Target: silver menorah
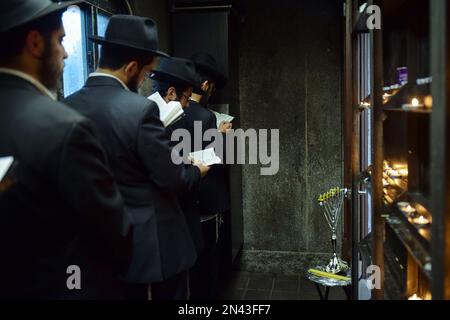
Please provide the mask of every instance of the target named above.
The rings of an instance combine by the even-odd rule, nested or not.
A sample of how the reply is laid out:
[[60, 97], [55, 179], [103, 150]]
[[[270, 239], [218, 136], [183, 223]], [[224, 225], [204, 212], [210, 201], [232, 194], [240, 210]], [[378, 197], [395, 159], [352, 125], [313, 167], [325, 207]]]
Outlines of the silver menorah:
[[326, 220], [331, 230], [331, 240], [333, 255], [329, 263], [325, 268], [327, 272], [335, 274], [348, 271], [348, 263], [342, 260], [338, 257], [337, 250], [337, 226], [341, 215], [341, 211], [344, 201], [344, 199], [349, 192], [348, 189], [335, 188], [319, 196], [318, 201]]

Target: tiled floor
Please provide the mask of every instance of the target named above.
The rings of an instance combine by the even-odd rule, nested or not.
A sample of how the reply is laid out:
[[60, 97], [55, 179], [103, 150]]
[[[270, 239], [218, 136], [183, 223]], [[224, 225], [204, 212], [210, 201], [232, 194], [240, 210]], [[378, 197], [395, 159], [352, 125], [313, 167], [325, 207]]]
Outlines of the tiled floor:
[[[225, 300], [319, 300], [319, 296], [314, 284], [304, 277], [295, 275], [283, 275], [259, 273], [252, 273], [245, 271], [234, 271], [231, 281], [220, 297]], [[345, 295], [342, 288], [330, 288], [329, 300], [345, 300]]]

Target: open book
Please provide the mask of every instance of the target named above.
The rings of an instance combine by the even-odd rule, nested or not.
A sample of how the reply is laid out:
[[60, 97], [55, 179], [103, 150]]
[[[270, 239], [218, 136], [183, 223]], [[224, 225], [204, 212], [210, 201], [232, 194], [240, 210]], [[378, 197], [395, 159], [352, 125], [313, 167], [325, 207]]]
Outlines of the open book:
[[217, 128], [219, 128], [220, 124], [225, 121], [226, 122], [231, 122], [234, 118], [235, 117], [225, 114], [221, 113], [211, 110], [215, 115], [217, 120]]
[[220, 164], [222, 162], [220, 158], [215, 154], [214, 149], [215, 148], [209, 148], [207, 149], [190, 153], [189, 152], [189, 156], [191, 159], [199, 161], [208, 166], [216, 164]]
[[0, 180], [1, 182], [11, 167], [14, 161], [14, 158], [12, 157], [0, 157]]
[[155, 93], [148, 97], [148, 98], [156, 103], [159, 109], [160, 115], [160, 119], [165, 127], [166, 127], [178, 120], [184, 113], [183, 109], [180, 103], [176, 101], [172, 101], [168, 103], [166, 103], [159, 93], [155, 91]]

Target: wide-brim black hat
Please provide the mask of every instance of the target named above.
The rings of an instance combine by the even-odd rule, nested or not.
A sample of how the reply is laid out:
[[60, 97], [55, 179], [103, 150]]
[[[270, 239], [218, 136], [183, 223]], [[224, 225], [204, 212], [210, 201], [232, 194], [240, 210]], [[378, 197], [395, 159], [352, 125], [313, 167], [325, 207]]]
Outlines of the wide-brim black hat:
[[196, 71], [195, 64], [191, 61], [186, 59], [180, 58], [161, 58], [159, 64], [153, 71], [150, 78], [158, 81], [171, 82], [175, 84], [180, 83], [185, 84], [197, 89], [201, 89], [201, 80]]
[[113, 15], [110, 19], [107, 26], [104, 37], [95, 36], [91, 36], [90, 39], [95, 42], [101, 44], [105, 44], [121, 46], [140, 50], [149, 52], [159, 56], [170, 57], [167, 54], [158, 50], [158, 36], [156, 24], [153, 20], [143, 17], [127, 15]]
[[77, 1], [53, 2], [49, 0], [0, 0], [0, 32], [5, 32], [47, 15], [53, 12], [61, 10], [71, 5], [79, 3], [82, 1]]
[[219, 89], [224, 87], [228, 80], [227, 78], [219, 69], [217, 62], [214, 57], [209, 54], [205, 53], [196, 53], [191, 57], [191, 61], [195, 64], [197, 70], [200, 74], [204, 74], [212, 78]]

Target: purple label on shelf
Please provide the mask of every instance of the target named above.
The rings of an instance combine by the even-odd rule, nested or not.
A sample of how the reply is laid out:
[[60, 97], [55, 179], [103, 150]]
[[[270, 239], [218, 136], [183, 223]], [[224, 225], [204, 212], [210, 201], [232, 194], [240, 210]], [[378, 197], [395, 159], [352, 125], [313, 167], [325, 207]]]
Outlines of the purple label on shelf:
[[401, 67], [397, 68], [397, 80], [399, 85], [404, 85], [408, 83], [408, 68], [406, 67]]

